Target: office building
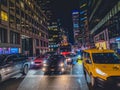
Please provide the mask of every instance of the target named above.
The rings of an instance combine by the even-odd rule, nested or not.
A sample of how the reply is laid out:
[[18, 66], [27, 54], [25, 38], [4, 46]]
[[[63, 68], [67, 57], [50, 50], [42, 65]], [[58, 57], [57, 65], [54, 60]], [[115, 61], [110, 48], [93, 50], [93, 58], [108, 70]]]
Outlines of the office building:
[[42, 11], [40, 7], [36, 1], [34, 0], [1, 0], [0, 3], [0, 13], [1, 11], [0, 20], [0, 54], [5, 53], [24, 53], [30, 56], [35, 56], [46, 52], [47, 50], [48, 52], [48, 34], [47, 19], [45, 15]]
[[80, 26], [79, 17], [79, 10], [73, 10], [72, 14], [73, 26], [74, 38], [75, 44], [78, 44], [79, 42], [78, 38], [80, 33], [80, 29], [79, 24]]
[[81, 47], [85, 48], [89, 48], [89, 31], [88, 26], [89, 28], [88, 23], [88, 0], [80, 0], [80, 9], [79, 7], [80, 11], [79, 9], [80, 13], [80, 20], [79, 18], [80, 22], [80, 33], [79, 38], [81, 46]]

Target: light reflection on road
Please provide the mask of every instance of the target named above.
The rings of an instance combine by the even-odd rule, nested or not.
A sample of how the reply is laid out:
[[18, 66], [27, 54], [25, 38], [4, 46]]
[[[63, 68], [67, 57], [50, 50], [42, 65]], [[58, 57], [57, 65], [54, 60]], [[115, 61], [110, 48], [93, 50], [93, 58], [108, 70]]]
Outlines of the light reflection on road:
[[47, 76], [49, 75], [44, 75], [44, 73], [40, 70], [30, 70], [28, 75], [26, 77], [22, 82], [18, 88], [18, 90], [27, 90], [25, 89], [34, 90], [49, 90], [47, 89], [52, 90], [88, 90], [87, 84], [86, 84], [83, 73], [82, 69], [82, 65], [78, 64], [74, 66], [73, 69], [68, 68], [70, 69], [66, 71], [68, 72], [67, 73], [63, 75], [53, 75]]

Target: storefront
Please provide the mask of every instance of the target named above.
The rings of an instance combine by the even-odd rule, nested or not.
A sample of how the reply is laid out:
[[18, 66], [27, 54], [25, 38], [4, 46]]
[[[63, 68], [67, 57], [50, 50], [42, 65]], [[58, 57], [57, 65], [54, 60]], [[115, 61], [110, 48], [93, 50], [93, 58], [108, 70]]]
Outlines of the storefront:
[[15, 48], [17, 47], [13, 48], [0, 48], [0, 54], [11, 54], [16, 53], [20, 53], [20, 48]]
[[107, 28], [95, 36], [94, 37], [95, 46], [98, 48], [106, 49], [110, 49], [109, 43], [109, 39], [108, 30]]

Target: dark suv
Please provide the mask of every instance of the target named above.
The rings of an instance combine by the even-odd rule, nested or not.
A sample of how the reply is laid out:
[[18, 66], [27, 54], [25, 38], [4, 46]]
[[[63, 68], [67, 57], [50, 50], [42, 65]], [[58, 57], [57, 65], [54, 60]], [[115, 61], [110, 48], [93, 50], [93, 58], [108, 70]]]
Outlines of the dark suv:
[[65, 58], [63, 55], [53, 55], [49, 57], [48, 60], [45, 61], [45, 59], [43, 63], [43, 68], [42, 69], [45, 73], [46, 74], [52, 72], [61, 72], [61, 73], [65, 72], [67, 65]]
[[4, 54], [0, 55], [0, 82], [10, 78], [11, 77], [18, 73], [22, 73], [22, 74], [26, 75], [29, 69], [30, 65], [31, 64], [27, 61], [27, 57], [21, 54], [9, 54], [5, 55], [7, 54]]

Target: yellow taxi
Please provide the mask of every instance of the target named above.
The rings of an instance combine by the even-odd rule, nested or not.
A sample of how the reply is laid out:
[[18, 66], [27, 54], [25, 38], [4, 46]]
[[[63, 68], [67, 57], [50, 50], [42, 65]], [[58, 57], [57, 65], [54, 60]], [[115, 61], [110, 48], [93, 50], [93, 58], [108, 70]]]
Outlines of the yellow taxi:
[[96, 49], [91, 49], [87, 50], [84, 50], [83, 53], [82, 57], [83, 61], [83, 68], [85, 76], [87, 82], [92, 88], [98, 86], [104, 87], [106, 85], [114, 85], [120, 87], [120, 57], [112, 50], [104, 50], [100, 49], [102, 50]]

